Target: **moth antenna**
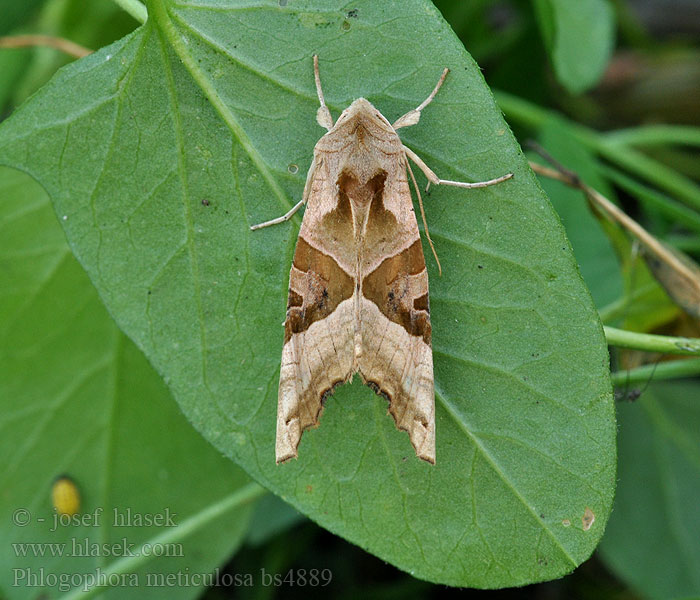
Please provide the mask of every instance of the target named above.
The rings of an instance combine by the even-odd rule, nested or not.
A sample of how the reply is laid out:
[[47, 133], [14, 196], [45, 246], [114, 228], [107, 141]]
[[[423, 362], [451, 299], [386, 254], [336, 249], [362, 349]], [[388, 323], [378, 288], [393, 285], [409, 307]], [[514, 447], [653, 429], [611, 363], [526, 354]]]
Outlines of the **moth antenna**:
[[325, 102], [320, 79], [320, 74], [318, 60], [318, 56], [313, 54], [314, 71], [315, 83], [320, 106], [317, 112], [317, 121], [319, 125], [330, 131], [333, 127], [334, 123], [330, 112]]
[[442, 73], [441, 76], [431, 94], [415, 109], [420, 113], [434, 98], [444, 82], [446, 77], [449, 72], [449, 68], [445, 68]]
[[412, 110], [405, 114], [395, 121], [392, 127], [396, 129], [417, 124], [420, 118], [421, 112], [434, 98], [442, 85], [450, 69], [445, 68], [438, 82], [433, 90], [430, 94], [417, 108]]
[[440, 277], [442, 274], [441, 265], [432, 241], [430, 236], [421, 196], [415, 177], [408, 160], [406, 160], [406, 165], [414, 186], [418, 199], [419, 206], [424, 227], [425, 234], [437, 264]]

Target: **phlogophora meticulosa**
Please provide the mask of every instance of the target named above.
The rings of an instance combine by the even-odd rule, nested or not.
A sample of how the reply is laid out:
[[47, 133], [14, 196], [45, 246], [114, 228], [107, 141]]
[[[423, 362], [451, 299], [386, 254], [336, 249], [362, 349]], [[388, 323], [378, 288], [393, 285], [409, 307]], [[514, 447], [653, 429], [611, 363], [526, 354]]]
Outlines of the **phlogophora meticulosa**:
[[392, 124], [365, 98], [356, 99], [334, 122], [323, 97], [317, 59], [314, 55], [314, 71], [319, 103], [317, 122], [329, 131], [317, 142], [301, 201], [283, 216], [251, 227], [257, 229], [286, 221], [303, 205], [307, 203], [291, 268], [278, 401], [276, 457], [278, 464], [296, 456], [303, 430], [318, 425], [324, 402], [336, 386], [350, 380], [357, 372], [365, 383], [389, 401], [389, 410], [399, 429], [406, 431], [418, 457], [435, 464], [435, 422], [433, 370], [427, 272], [407, 176], [411, 176], [417, 194], [429, 245], [434, 249], [427, 230], [421, 197], [409, 164], [409, 157], [424, 173], [430, 183], [478, 189], [510, 179], [511, 173], [488, 181], [469, 183], [439, 179], [413, 151], [403, 145], [395, 130], [418, 123], [422, 110], [432, 101], [448, 73], [447, 68], [426, 100]]

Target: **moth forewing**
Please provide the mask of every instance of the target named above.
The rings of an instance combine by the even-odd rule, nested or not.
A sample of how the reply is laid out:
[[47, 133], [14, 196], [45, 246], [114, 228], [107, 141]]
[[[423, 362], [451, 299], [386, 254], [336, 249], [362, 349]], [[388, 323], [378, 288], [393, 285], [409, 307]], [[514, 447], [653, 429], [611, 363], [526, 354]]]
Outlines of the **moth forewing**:
[[[457, 185], [461, 183], [441, 180], [402, 143], [395, 129], [417, 123], [422, 110], [430, 103], [446, 77], [447, 68], [427, 100], [392, 124], [364, 98], [355, 99], [334, 124], [323, 98], [317, 60], [314, 56], [314, 71], [319, 101], [318, 122], [329, 131], [317, 142], [302, 201], [284, 216], [252, 227], [258, 228], [288, 220], [303, 203], [307, 203], [291, 268], [278, 398], [276, 457], [277, 463], [296, 457], [303, 430], [318, 425], [324, 402], [336, 386], [359, 374], [364, 383], [389, 401], [389, 411], [399, 429], [406, 431], [418, 457], [435, 464], [435, 418], [428, 277], [407, 177], [409, 156], [434, 184]], [[478, 187], [499, 182], [509, 176], [463, 187]]]

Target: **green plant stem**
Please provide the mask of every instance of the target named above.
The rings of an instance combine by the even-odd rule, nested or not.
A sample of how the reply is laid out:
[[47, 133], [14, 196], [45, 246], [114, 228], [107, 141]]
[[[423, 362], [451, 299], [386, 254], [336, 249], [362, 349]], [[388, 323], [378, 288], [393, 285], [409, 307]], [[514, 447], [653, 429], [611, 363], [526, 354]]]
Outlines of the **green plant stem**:
[[603, 135], [608, 143], [636, 146], [681, 145], [700, 146], [700, 127], [665, 125], [648, 125], [614, 131]]
[[[607, 136], [585, 126], [568, 122], [572, 137], [591, 150], [613, 163], [626, 169], [637, 176], [676, 196], [689, 205], [700, 210], [700, 188], [690, 179], [659, 162], [624, 144], [608, 142]], [[498, 104], [507, 117], [536, 129], [542, 126], [546, 120], [557, 117], [562, 119], [561, 115], [542, 108], [522, 99], [501, 91], [494, 91]]]
[[609, 345], [651, 352], [700, 356], [700, 339], [692, 338], [666, 336], [634, 332], [615, 328], [608, 326], [604, 326], [605, 334]]
[[[180, 542], [221, 516], [230, 511], [235, 510], [267, 493], [266, 489], [256, 483], [252, 482], [216, 503], [209, 506], [181, 522], [177, 527], [166, 530], [162, 533], [150, 539], [147, 543], [152, 546], [158, 544], [170, 544]], [[152, 558], [151, 552], [145, 552], [145, 544], [133, 551], [133, 556], [128, 556], [116, 561], [100, 571], [104, 580], [109, 581], [110, 575], [132, 573], [141, 566]], [[82, 600], [95, 596], [106, 586], [97, 581], [93, 586], [78, 587], [62, 597], [62, 600]]]
[[125, 11], [142, 24], [146, 22], [148, 15], [146, 7], [138, 0], [112, 0]]
[[611, 374], [612, 385], [619, 386], [630, 384], [647, 383], [650, 379], [657, 380], [661, 380], [700, 375], [700, 359], [691, 358], [691, 359], [676, 360], [654, 364], [645, 365], [634, 369], [617, 371]]

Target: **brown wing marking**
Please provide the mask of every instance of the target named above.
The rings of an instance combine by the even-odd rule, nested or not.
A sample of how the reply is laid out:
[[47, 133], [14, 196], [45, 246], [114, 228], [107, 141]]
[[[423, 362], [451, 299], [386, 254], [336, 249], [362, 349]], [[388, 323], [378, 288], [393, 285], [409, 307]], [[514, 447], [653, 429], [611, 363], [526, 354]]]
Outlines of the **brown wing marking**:
[[418, 456], [431, 463], [435, 463], [435, 438], [433, 372], [428, 294], [428, 278], [420, 238], [416, 240], [412, 245], [393, 256], [387, 258], [372, 272], [365, 277], [362, 284], [361, 324], [363, 351], [359, 364], [359, 371], [364, 381], [389, 401], [389, 409], [399, 429], [406, 430]]
[[303, 431], [318, 424], [324, 401], [335, 385], [348, 380], [352, 376], [353, 356], [354, 319], [352, 298], [354, 279], [341, 268], [334, 259], [310, 245], [301, 235], [298, 240], [290, 276], [289, 295], [279, 389], [276, 453], [277, 463], [282, 462], [297, 455], [297, 448]]

